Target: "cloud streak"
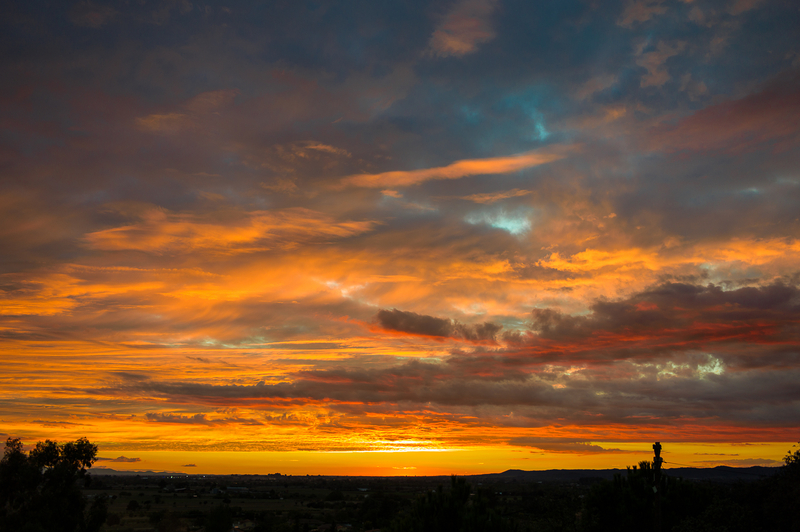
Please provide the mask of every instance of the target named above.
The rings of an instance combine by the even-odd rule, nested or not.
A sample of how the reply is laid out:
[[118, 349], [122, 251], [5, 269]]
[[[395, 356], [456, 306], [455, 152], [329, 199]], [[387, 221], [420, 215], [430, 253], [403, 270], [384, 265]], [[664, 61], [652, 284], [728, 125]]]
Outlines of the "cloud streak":
[[417, 185], [430, 180], [449, 180], [478, 175], [507, 174], [542, 165], [562, 159], [564, 155], [554, 151], [536, 151], [507, 157], [461, 160], [442, 167], [405, 171], [392, 171], [373, 174], [357, 174], [346, 177], [340, 183], [345, 186], [356, 186], [373, 188], [396, 187]]
[[223, 253], [252, 252], [286, 244], [295, 245], [299, 240], [322, 241], [333, 238], [344, 238], [371, 230], [377, 223], [372, 221], [350, 221], [338, 222], [323, 214], [300, 208], [276, 212], [258, 211], [236, 216], [229, 223], [211, 218], [204, 219], [194, 216], [169, 213], [155, 207], [141, 213], [139, 223], [89, 233], [85, 238], [89, 247], [100, 250], [133, 250], [160, 253], [171, 251], [211, 250]]
[[477, 325], [467, 325], [451, 320], [422, 315], [411, 312], [406, 312], [395, 309], [379, 311], [376, 317], [381, 328], [388, 331], [395, 331], [401, 333], [439, 338], [455, 338], [478, 342], [483, 341], [493, 341], [503, 326], [487, 322]]

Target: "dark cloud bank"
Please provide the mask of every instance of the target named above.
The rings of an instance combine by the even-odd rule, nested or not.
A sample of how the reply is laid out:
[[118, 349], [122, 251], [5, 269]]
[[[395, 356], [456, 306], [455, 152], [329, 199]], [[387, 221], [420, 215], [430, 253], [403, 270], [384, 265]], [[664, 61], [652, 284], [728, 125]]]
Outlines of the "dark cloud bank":
[[[225, 385], [140, 379], [138, 375], [106, 388], [91, 390], [96, 394], [149, 396], [183, 403], [259, 405], [272, 408], [314, 402], [336, 410], [351, 411], [347, 404], [360, 403], [366, 411], [390, 404], [399, 411], [442, 407], [479, 413], [481, 418], [507, 423], [499, 414], [513, 408], [516, 423], [526, 427], [559, 422], [595, 425], [607, 422], [640, 426], [696, 422], [719, 425], [788, 427], [800, 423], [800, 398], [795, 391], [800, 372], [797, 342], [800, 329], [800, 290], [794, 285], [781, 283], [725, 290], [722, 286], [667, 283], [639, 292], [625, 299], [596, 301], [586, 316], [570, 316], [551, 309], [533, 310], [530, 329], [502, 343], [455, 351], [442, 361], [413, 360], [371, 370], [353, 365], [295, 371], [290, 382]], [[472, 327], [455, 321], [396, 310], [381, 310], [376, 317], [383, 329], [406, 334], [480, 342], [497, 337], [501, 326], [487, 323]], [[149, 421], [174, 423], [219, 424], [259, 421], [234, 418], [211, 420], [204, 415], [146, 414]], [[547, 449], [580, 450], [585, 443], [550, 441]]]

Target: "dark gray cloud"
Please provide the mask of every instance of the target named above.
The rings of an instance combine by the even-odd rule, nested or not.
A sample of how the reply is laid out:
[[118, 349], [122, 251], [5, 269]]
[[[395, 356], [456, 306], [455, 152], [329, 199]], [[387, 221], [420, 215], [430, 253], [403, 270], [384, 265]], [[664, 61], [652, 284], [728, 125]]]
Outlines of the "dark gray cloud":
[[234, 424], [253, 425], [261, 425], [262, 423], [258, 420], [235, 417], [230, 417], [210, 418], [204, 413], [190, 414], [155, 412], [149, 412], [145, 414], [146, 421], [160, 423], [189, 424], [196, 425], [206, 425], [213, 426]]
[[535, 335], [507, 337], [511, 341], [526, 342], [535, 347], [539, 355], [586, 360], [613, 360], [639, 356], [652, 357], [665, 356], [672, 352], [711, 352], [733, 365], [745, 367], [795, 365], [800, 355], [796, 346], [800, 335], [800, 290], [794, 285], [778, 282], [771, 284], [728, 289], [720, 285], [709, 284], [705, 286], [679, 283], [669, 283], [653, 287], [619, 300], [598, 300], [590, 306], [591, 312], [585, 315], [572, 316], [553, 309], [533, 309], [531, 327]]
[[[342, 368], [297, 372], [293, 381], [275, 384], [221, 385], [181, 382], [145, 382], [91, 390], [93, 394], [149, 397], [181, 403], [188, 401], [209, 405], [261, 405], [280, 408], [307, 402], [323, 403], [334, 410], [350, 411], [352, 403], [360, 405], [352, 414], [386, 406], [396, 413], [426, 405], [437, 405], [452, 410], [480, 408], [476, 421], [515, 426], [539, 426], [558, 421], [595, 426], [611, 423], [652, 428], [679, 423], [690, 417], [694, 422], [747, 427], [770, 426], [788, 427], [800, 422], [800, 403], [794, 391], [798, 370], [783, 370], [752, 372], [723, 372], [706, 357], [680, 364], [669, 361], [654, 364], [635, 364], [620, 362], [604, 373], [585, 369], [566, 375], [543, 369], [512, 378], [485, 376], [477, 372], [463, 373], [457, 364], [412, 362], [379, 370], [358, 370]], [[246, 423], [252, 421], [231, 417], [212, 419], [204, 414], [189, 415], [165, 413], [149, 413], [147, 420], [167, 423], [222, 424]], [[498, 361], [489, 359], [483, 362], [489, 376]], [[514, 411], [513, 419], [506, 416], [509, 409]]]
[[527, 447], [533, 447], [541, 450], [553, 452], [578, 453], [594, 454], [605, 453], [623, 453], [628, 452], [615, 448], [606, 448], [601, 445], [594, 444], [587, 442], [577, 441], [573, 439], [565, 438], [524, 437], [512, 438], [507, 442], [511, 445]]
[[493, 341], [503, 326], [489, 322], [473, 325], [466, 325], [454, 320], [440, 318], [394, 309], [389, 310], [380, 310], [376, 316], [379, 324], [383, 329], [415, 335], [445, 338], [454, 338], [472, 341]]
[[[591, 305], [591, 313], [586, 316], [570, 316], [551, 309], [535, 309], [532, 313], [532, 329], [542, 336], [548, 338], [584, 337], [599, 331], [612, 332], [658, 330], [665, 328], [672, 330], [686, 329], [694, 323], [713, 324], [739, 324], [756, 327], [763, 321], [769, 324], [771, 330], [789, 328], [800, 315], [800, 288], [778, 282], [770, 285], [730, 289], [712, 284], [706, 286], [675, 283], [668, 283], [645, 290], [625, 299], [614, 301], [600, 300]], [[709, 331], [708, 339], [713, 339], [713, 331]]]
[[102, 457], [97, 457], [97, 461], [103, 461], [123, 463], [131, 463], [140, 462], [142, 458], [136, 457], [130, 457], [120, 456], [116, 458]]

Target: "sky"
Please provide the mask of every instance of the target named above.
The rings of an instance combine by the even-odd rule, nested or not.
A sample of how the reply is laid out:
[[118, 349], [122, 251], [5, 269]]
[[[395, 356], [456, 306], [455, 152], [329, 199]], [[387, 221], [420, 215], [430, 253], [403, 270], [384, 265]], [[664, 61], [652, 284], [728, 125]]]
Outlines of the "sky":
[[206, 473], [405, 475], [485, 473], [514, 469], [625, 467], [652, 456], [652, 442], [662, 442], [667, 467], [777, 465], [800, 436], [800, 25], [800, 6], [794, 0], [566, 0], [552, 3], [509, 0], [203, 2], [191, 0], [31, 1], [6, 3], [0, 32], [0, 438], [72, 440], [84, 436], [100, 447], [97, 467]]

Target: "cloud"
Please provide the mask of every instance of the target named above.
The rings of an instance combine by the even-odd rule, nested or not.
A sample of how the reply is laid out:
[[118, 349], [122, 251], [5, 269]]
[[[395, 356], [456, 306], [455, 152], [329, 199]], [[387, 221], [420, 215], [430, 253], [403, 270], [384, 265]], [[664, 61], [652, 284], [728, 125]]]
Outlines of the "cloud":
[[[454, 426], [533, 427], [555, 424], [593, 427], [607, 436], [510, 440], [524, 435], [508, 435], [511, 444], [530, 446], [554, 452], [590, 453], [619, 452], [588, 441], [614, 440], [608, 435], [625, 427], [645, 439], [670, 433], [672, 438], [727, 438], [769, 430], [777, 442], [800, 421], [794, 389], [798, 377], [796, 343], [800, 313], [800, 290], [794, 285], [776, 282], [754, 286], [728, 286], [663, 283], [618, 299], [598, 299], [588, 307], [590, 312], [572, 315], [548, 308], [532, 310], [528, 331], [503, 336], [498, 324], [465, 325], [452, 320], [392, 309], [378, 312], [376, 319], [381, 330], [434, 341], [449, 338], [477, 342], [476, 347], [454, 349], [446, 356], [394, 364], [374, 358], [363, 364], [358, 358], [309, 364], [257, 382], [241, 379], [229, 384], [172, 380], [131, 380], [85, 391], [94, 396], [134, 398], [138, 400], [273, 410], [263, 421], [276, 427], [317, 427], [319, 410], [335, 415], [337, 428], [367, 426], [379, 431], [375, 415], [391, 411], [388, 423], [404, 425], [421, 409], [428, 422], [446, 420]], [[246, 425], [251, 420], [232, 411], [218, 410], [217, 414], [147, 413], [147, 421], [211, 426]]]
[[83, 424], [79, 423], [71, 422], [56, 420], [44, 420], [36, 419], [31, 421], [31, 423], [36, 423], [46, 427], [67, 427], [81, 425]]
[[377, 188], [415, 185], [430, 180], [457, 179], [475, 175], [506, 174], [541, 165], [562, 159], [566, 156], [558, 150], [529, 152], [511, 156], [457, 161], [446, 166], [416, 170], [404, 171], [393, 171], [374, 174], [360, 174], [348, 176], [341, 181], [342, 185], [348, 185]]
[[135, 123], [140, 130], [152, 133], [171, 135], [193, 131], [200, 131], [205, 127], [209, 126], [209, 120], [217, 120], [220, 116], [220, 112], [227, 110], [232, 106], [241, 91], [234, 89], [200, 93], [187, 101], [181, 106], [181, 110], [162, 114], [155, 113], [142, 117], [136, 118]]
[[433, 317], [394, 309], [389, 310], [380, 310], [376, 316], [380, 327], [386, 330], [400, 332], [413, 335], [427, 336], [439, 338], [454, 338], [472, 341], [493, 341], [502, 326], [488, 322], [478, 325], [465, 325], [453, 320]]
[[76, 26], [96, 29], [105, 25], [118, 15], [118, 12], [109, 6], [96, 5], [95, 3], [85, 0], [75, 3], [70, 12], [70, 19]]
[[490, 204], [505, 199], [524, 196], [532, 194], [532, 190], [513, 189], [513, 190], [504, 191], [492, 193], [482, 193], [465, 196], [462, 196], [458, 199], [463, 199], [477, 203]]
[[643, 67], [647, 70], [647, 74], [643, 76], [640, 82], [641, 88], [653, 86], [660, 87], [672, 78], [671, 77], [664, 65], [669, 58], [677, 55], [684, 50], [686, 46], [686, 42], [682, 41], [672, 44], [660, 41], [657, 45], [655, 50], [644, 53], [635, 61], [638, 66]]
[[220, 220], [208, 215], [170, 213], [162, 209], [148, 208], [138, 214], [140, 221], [134, 224], [97, 231], [86, 235], [85, 240], [90, 248], [100, 250], [133, 250], [160, 253], [179, 250], [186, 251], [210, 250], [222, 253], [235, 253], [250, 252], [280, 247], [287, 243], [293, 246], [304, 240], [309, 242], [343, 238], [370, 231], [378, 224], [373, 221], [337, 221], [324, 214], [302, 208], [296, 208], [274, 211], [258, 211], [236, 214], [229, 220]]
[[719, 151], [730, 154], [751, 151], [764, 144], [771, 143], [773, 151], [784, 151], [800, 144], [800, 130], [797, 126], [800, 121], [800, 76], [793, 74], [787, 79], [778, 80], [766, 86], [763, 90], [740, 99], [721, 103], [704, 108], [673, 124], [664, 124], [654, 127], [648, 134], [648, 143], [651, 149], [669, 152], [683, 151], [694, 152]]
[[778, 467], [783, 465], [783, 462], [779, 460], [759, 458], [749, 458], [745, 459], [706, 460], [696, 461], [693, 463], [707, 467], [723, 466], [742, 467], [751, 467], [755, 466], [772, 467]]
[[246, 419], [238, 417], [216, 418], [209, 418], [205, 413], [199, 413], [192, 415], [188, 415], [158, 412], [149, 412], [145, 414], [146, 421], [158, 423], [182, 424], [216, 426], [236, 424], [249, 425], [262, 425], [262, 422], [252, 419]]
[[172, 10], [177, 10], [183, 15], [190, 13], [193, 9], [193, 4], [188, 0], [166, 0], [158, 4], [158, 9], [153, 9], [150, 13], [150, 23], [158, 25], [163, 25], [169, 22], [172, 14]]
[[164, 134], [176, 134], [188, 129], [194, 128], [194, 124], [191, 120], [188, 115], [180, 113], [169, 113], [167, 114], [152, 114], [145, 117], [137, 118], [136, 122], [139, 128], [146, 131]]
[[708, 89], [705, 83], [701, 81], [694, 81], [690, 73], [687, 73], [681, 77], [681, 83], [680, 90], [687, 93], [692, 101], [697, 101], [704, 95], [708, 93]]
[[712, 284], [701, 286], [678, 283], [667, 283], [642, 291], [627, 298], [614, 301], [598, 300], [590, 306], [591, 311], [588, 315], [570, 316], [549, 308], [532, 310], [532, 328], [540, 338], [571, 340], [606, 337], [611, 340], [615, 334], [620, 347], [626, 345], [629, 349], [639, 342], [651, 340], [662, 349], [671, 346], [675, 349], [707, 348], [715, 342], [744, 342], [759, 345], [772, 344], [779, 345], [795, 335], [795, 321], [800, 318], [800, 290], [795, 286], [778, 283], [756, 287], [745, 287], [727, 290]]
[[579, 87], [575, 94], [576, 99], [583, 100], [599, 92], [601, 92], [618, 84], [619, 80], [618, 76], [615, 74], [604, 74], [592, 78]]
[[[601, 452], [588, 446], [661, 434], [688, 439], [788, 441], [798, 424], [797, 234], [799, 111], [795, 11], [790, 2], [719, 1], [715, 2], [512, 3], [448, 0], [420, 10], [407, 3], [282, 3], [266, 10], [180, 3], [71, 1], [64, 10], [40, 10], [31, 2], [13, 2], [7, 32], [13, 50], [0, 92], [0, 167], [0, 349], [6, 356], [7, 391], [0, 401], [3, 431], [31, 438], [75, 439], [89, 427], [109, 458], [146, 447], [166, 450], [225, 447], [360, 448], [413, 435], [458, 446], [536, 436], [553, 450]], [[545, 117], [548, 140], [567, 147], [541, 144]]]
[[194, 415], [188, 415], [154, 412], [149, 412], [145, 414], [145, 418], [150, 422], [163, 423], [192, 424], [197, 424], [210, 425], [215, 423], [207, 418], [206, 414], [199, 413]]
[[197, 467], [196, 464], [185, 464], [180, 467]]
[[497, 4], [497, 0], [460, 0], [450, 10], [432, 34], [429, 45], [431, 53], [440, 57], [467, 55], [476, 51], [479, 45], [493, 40], [495, 35], [490, 18]]
[[646, 22], [656, 15], [664, 14], [668, 9], [662, 5], [663, 0], [630, 0], [617, 21], [618, 25], [629, 28], [636, 23]]
[[756, 8], [764, 1], [762, 0], [734, 0], [728, 9], [729, 13], [735, 16]]
[[[437, 420], [458, 433], [472, 427], [519, 428], [553, 426], [577, 426], [596, 435], [591, 440], [608, 440], [624, 431], [629, 439], [667, 436], [673, 441], [718, 440], [754, 441], [769, 438], [789, 438], [800, 419], [794, 391], [798, 370], [724, 373], [700, 380], [695, 373], [656, 376], [664, 366], [616, 362], [605, 370], [544, 365], [533, 371], [512, 370], [505, 356], [475, 358], [462, 365], [457, 356], [444, 362], [413, 361], [382, 369], [358, 369], [352, 366], [295, 372], [292, 382], [245, 385], [220, 385], [174, 381], [143, 383], [122, 387], [93, 390], [89, 393], [194, 403], [250, 405], [255, 408], [283, 411], [287, 416], [272, 416], [265, 420], [273, 427], [318, 426], [320, 411], [329, 419], [336, 418], [338, 428], [368, 426], [380, 431], [381, 417], [391, 426], [419, 425], [421, 416], [427, 425]], [[588, 437], [561, 436], [553, 441], [545, 438], [510, 441], [516, 445], [526, 445], [561, 452], [619, 452], [586, 445]], [[175, 421], [167, 415], [168, 423], [208, 424], [208, 419], [186, 419]], [[524, 436], [506, 432], [505, 439]], [[485, 441], [486, 433], [476, 436]]]
[[514, 235], [523, 235], [531, 230], [531, 226], [530, 213], [524, 209], [510, 212], [502, 209], [494, 212], [476, 212], [470, 213], [463, 219], [468, 223], [474, 225], [487, 225], [496, 229], [500, 229]]
[[131, 381], [137, 381], [146, 380], [150, 378], [150, 376], [143, 373], [137, 373], [121, 371], [115, 371], [110, 373], [111, 374], [124, 380]]
[[142, 458], [136, 457], [131, 458], [123, 456], [120, 456], [116, 458], [102, 457], [97, 457], [97, 461], [103, 461], [123, 463], [131, 463], [140, 462]]
[[589, 454], [612, 453], [625, 453], [630, 452], [614, 448], [607, 449], [599, 445], [588, 442], [565, 438], [531, 437], [519, 437], [508, 440], [509, 445], [528, 447], [533, 447], [545, 451], [563, 453]]

